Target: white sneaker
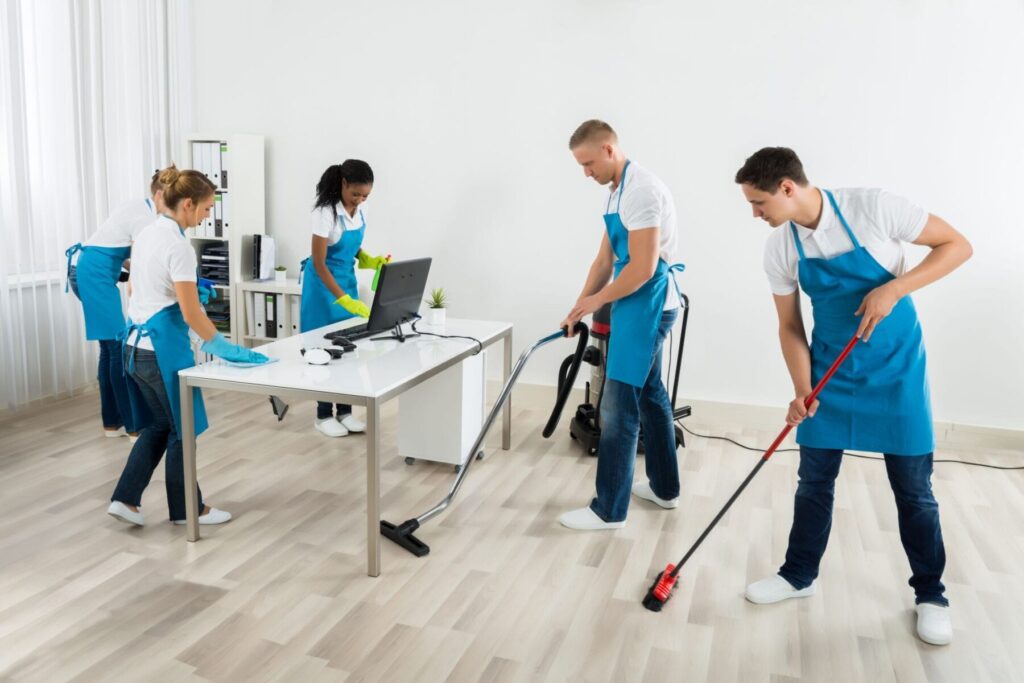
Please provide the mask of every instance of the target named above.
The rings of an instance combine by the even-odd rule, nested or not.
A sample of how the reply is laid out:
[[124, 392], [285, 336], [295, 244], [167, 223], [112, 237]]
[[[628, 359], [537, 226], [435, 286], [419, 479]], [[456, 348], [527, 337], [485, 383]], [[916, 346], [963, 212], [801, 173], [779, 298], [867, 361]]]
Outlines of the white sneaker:
[[637, 497], [654, 503], [659, 506], [665, 509], [674, 509], [678, 507], [679, 501], [678, 496], [670, 500], [661, 499], [652, 491], [649, 482], [636, 482], [632, 488], [632, 494]]
[[598, 517], [589, 507], [585, 507], [565, 513], [560, 516], [558, 521], [564, 526], [571, 529], [582, 530], [593, 530], [616, 529], [621, 528], [625, 526], [625, 521], [615, 522], [606, 522]]
[[794, 587], [786, 580], [777, 574], [767, 578], [748, 585], [745, 592], [746, 600], [756, 604], [770, 604], [793, 598], [808, 597], [814, 595], [816, 591], [814, 583], [807, 587], [799, 590]]
[[349, 433], [361, 433], [366, 431], [366, 425], [364, 421], [357, 418], [352, 414], [350, 413], [341, 418], [337, 421], [346, 428]]
[[108, 508], [107, 513], [116, 519], [123, 522], [139, 526], [144, 526], [144, 518], [141, 509], [137, 512], [132, 510], [126, 505], [118, 501], [112, 501]]
[[[198, 521], [200, 525], [214, 525], [226, 523], [232, 519], [231, 513], [211, 507], [208, 513], [199, 516]], [[188, 520], [172, 520], [173, 524], [178, 525], [185, 525]]]
[[110, 438], [116, 438], [121, 437], [127, 435], [123, 427], [118, 428], [113, 430], [109, 430], [104, 428], [103, 432], [105, 437]]
[[349, 431], [342, 423], [338, 422], [334, 417], [323, 419], [317, 419], [315, 422], [315, 428], [324, 435], [330, 437], [344, 437], [348, 435]]
[[934, 645], [946, 645], [952, 642], [953, 632], [949, 608], [935, 603], [921, 603], [916, 606], [917, 618], [917, 634], [922, 641]]

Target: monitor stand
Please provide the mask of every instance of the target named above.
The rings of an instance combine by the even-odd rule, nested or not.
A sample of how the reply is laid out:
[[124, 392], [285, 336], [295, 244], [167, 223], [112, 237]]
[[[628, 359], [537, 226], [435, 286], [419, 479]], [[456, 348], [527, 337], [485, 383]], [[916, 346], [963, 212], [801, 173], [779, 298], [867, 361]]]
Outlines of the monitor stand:
[[389, 335], [371, 338], [371, 341], [384, 340], [396, 340], [404, 343], [407, 339], [422, 336], [418, 333], [405, 334], [402, 330], [402, 325], [405, 321], [403, 320], [396, 323]]

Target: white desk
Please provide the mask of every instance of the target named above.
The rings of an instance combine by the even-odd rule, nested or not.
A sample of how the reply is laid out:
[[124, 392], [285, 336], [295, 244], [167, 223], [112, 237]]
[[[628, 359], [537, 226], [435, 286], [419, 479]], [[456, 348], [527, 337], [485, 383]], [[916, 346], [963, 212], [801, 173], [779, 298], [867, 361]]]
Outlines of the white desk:
[[[331, 343], [323, 337], [324, 333], [360, 324], [354, 319], [257, 347], [260, 352], [281, 360], [271, 364], [249, 368], [231, 367], [219, 359], [179, 372], [181, 388], [181, 415], [188, 541], [197, 541], [200, 535], [197, 512], [196, 487], [196, 440], [194, 434], [194, 414], [191, 387], [206, 387], [251, 393], [313, 399], [328, 402], [366, 406], [367, 480], [367, 533], [368, 575], [380, 575], [380, 421], [382, 404], [472, 355], [478, 346], [469, 340], [450, 340], [427, 336], [410, 339], [405, 342], [359, 340], [356, 350], [325, 366], [308, 365], [300, 354], [300, 348], [328, 347]], [[503, 340], [504, 351], [503, 376], [506, 383], [511, 373], [512, 343], [512, 324], [500, 322], [449, 319], [443, 327], [435, 328], [419, 323], [421, 331], [476, 337], [486, 347]], [[511, 403], [510, 399], [503, 408], [502, 449], [509, 450], [511, 441]]]

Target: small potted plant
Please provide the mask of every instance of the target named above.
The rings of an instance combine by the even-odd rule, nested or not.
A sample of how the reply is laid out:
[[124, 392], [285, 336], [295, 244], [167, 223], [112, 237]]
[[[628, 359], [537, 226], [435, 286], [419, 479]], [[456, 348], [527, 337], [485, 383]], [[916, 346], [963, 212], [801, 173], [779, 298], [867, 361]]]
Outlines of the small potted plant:
[[447, 302], [446, 294], [444, 288], [435, 288], [431, 290], [430, 297], [424, 300], [428, 306], [427, 315], [425, 319], [426, 323], [430, 325], [442, 325], [445, 323]]
[[277, 266], [275, 269], [275, 281], [279, 283], [285, 283], [287, 278], [287, 268], [284, 266]]

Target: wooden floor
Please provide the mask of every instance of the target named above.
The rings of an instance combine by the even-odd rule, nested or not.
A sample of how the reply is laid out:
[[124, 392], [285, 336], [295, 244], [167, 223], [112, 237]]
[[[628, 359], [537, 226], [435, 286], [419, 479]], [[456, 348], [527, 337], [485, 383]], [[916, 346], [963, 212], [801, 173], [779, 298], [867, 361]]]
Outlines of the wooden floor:
[[[381, 577], [365, 576], [362, 437], [329, 440], [312, 431], [312, 404], [296, 403], [283, 423], [274, 422], [265, 398], [208, 392], [212, 429], [199, 440], [200, 481], [208, 502], [231, 511], [236, 519], [191, 545], [168, 523], [161, 470], [144, 497], [146, 528], [128, 528], [103, 513], [130, 447], [127, 440], [100, 437], [96, 395], [82, 396], [0, 418], [0, 679], [16, 681], [775, 681], [1005, 681], [1024, 680], [1024, 473], [938, 464], [935, 479], [949, 557], [945, 579], [953, 608], [955, 643], [943, 649], [924, 645], [914, 637], [913, 600], [883, 465], [848, 459], [840, 479], [834, 528], [815, 598], [772, 606], [753, 606], [742, 599], [744, 584], [774, 572], [784, 553], [795, 485], [795, 454], [782, 453], [770, 462], [683, 572], [677, 593], [660, 615], [645, 611], [639, 603], [655, 574], [684, 551], [753, 465], [757, 456], [719, 441], [691, 438], [681, 457], [683, 498], [675, 512], [634, 501], [626, 528], [613, 532], [572, 533], [556, 524], [559, 513], [590, 501], [596, 463], [572, 445], [564, 428], [549, 442], [539, 436], [553, 392], [517, 388], [512, 452], [494, 451], [472, 471], [454, 507], [421, 531], [433, 553], [420, 560], [385, 542]], [[451, 467], [419, 463], [407, 467], [397, 453], [395, 404], [385, 410], [384, 517], [397, 523], [437, 501], [451, 481]], [[1021, 452], [989, 446], [941, 450], [942, 455], [1024, 465]], [[773, 431], [702, 423], [698, 414], [686, 424], [765, 446]]]

